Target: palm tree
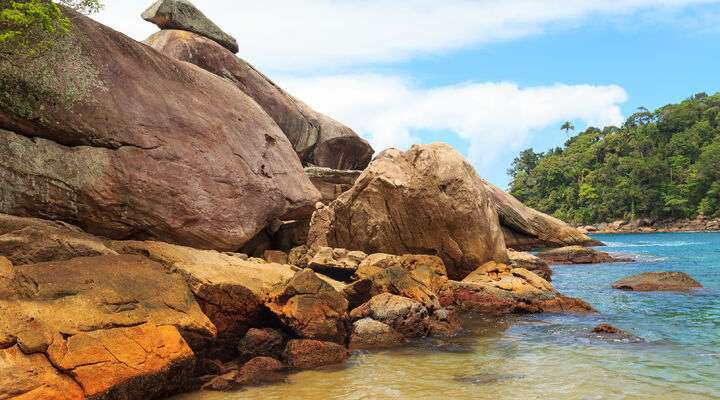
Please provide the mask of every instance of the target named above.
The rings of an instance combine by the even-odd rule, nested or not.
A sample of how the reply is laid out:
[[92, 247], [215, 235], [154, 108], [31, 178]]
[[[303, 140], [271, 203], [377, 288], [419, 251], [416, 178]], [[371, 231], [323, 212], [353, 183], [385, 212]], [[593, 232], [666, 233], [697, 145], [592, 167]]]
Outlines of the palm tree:
[[574, 125], [569, 121], [567, 121], [563, 123], [563, 124], [560, 128], [561, 130], [565, 130], [567, 136], [569, 137], [569, 131], [572, 130], [574, 131], [575, 129]]

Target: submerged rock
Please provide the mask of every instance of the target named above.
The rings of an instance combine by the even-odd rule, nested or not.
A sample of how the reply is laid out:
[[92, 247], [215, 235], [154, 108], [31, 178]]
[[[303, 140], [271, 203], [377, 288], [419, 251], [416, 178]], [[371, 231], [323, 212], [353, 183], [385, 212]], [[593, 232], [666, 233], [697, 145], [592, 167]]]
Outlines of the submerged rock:
[[399, 344], [403, 341], [404, 337], [388, 324], [368, 317], [357, 320], [353, 323], [353, 327], [350, 339], [350, 349], [367, 349], [374, 348], [391, 347]]
[[599, 338], [606, 340], [620, 341], [627, 342], [641, 342], [644, 340], [638, 337], [633, 334], [608, 324], [604, 323], [593, 328], [591, 332]]
[[612, 287], [616, 289], [636, 291], [682, 291], [702, 288], [702, 285], [687, 274], [682, 272], [647, 272], [621, 279], [612, 284]]
[[86, 54], [87, 68], [97, 71], [96, 83], [99, 87], [90, 96], [78, 100], [70, 107], [44, 103], [43, 97], [33, 109], [33, 118], [23, 118], [7, 110], [0, 112], [0, 165], [0, 212], [26, 216], [41, 216], [74, 224], [90, 233], [116, 239], [155, 239], [203, 248], [235, 251], [273, 220], [297, 213], [306, 214], [321, 196], [305, 175], [290, 142], [272, 118], [251, 98], [225, 79], [183, 62], [168, 57], [82, 15], [63, 9], [72, 19], [71, 35], [78, 45], [80, 54]]
[[158, 0], [145, 11], [142, 13], [142, 18], [149, 22], [153, 23], [162, 29], [177, 29], [192, 32], [201, 35], [214, 41], [233, 53], [237, 53], [239, 49], [236, 39], [224, 32], [215, 24], [209, 19], [188, 0]]
[[323, 366], [342, 363], [349, 357], [349, 352], [345, 347], [337, 343], [310, 339], [293, 339], [288, 342], [284, 352], [284, 359], [289, 366], [299, 369], [306, 369], [317, 368]]
[[[367, 166], [374, 152], [371, 146], [348, 127], [323, 114], [319, 113], [301, 101], [290, 95], [248, 63], [202, 36], [175, 30], [163, 30], [149, 37], [145, 42], [161, 53], [178, 60], [188, 62], [228, 80], [243, 92], [256, 101], [275, 122], [285, 135], [304, 164], [330, 168], [340, 170], [361, 170]], [[300, 218], [296, 216], [288, 219]]]
[[590, 248], [579, 246], [568, 246], [560, 248], [548, 250], [539, 253], [538, 257], [550, 263], [557, 264], [588, 264], [599, 263], [622, 262], [628, 262], [635, 261], [631, 258], [620, 258], [614, 257], [607, 253]]

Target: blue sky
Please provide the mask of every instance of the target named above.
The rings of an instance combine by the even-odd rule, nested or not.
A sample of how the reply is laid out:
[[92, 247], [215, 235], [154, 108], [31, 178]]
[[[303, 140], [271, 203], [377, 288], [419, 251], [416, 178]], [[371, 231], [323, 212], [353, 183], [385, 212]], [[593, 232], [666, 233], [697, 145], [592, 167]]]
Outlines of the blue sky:
[[[487, 1], [449, 0], [442, 2], [422, 0], [395, 1], [377, 0], [326, 1], [322, 0], [272, 0], [261, 2], [218, 0], [197, 0], [195, 4], [223, 28], [237, 38], [241, 48], [239, 56], [250, 61], [293, 94], [348, 125], [370, 140], [378, 151], [389, 146], [404, 148], [415, 142], [446, 141], [463, 153], [483, 177], [503, 187], [507, 185], [506, 169], [519, 150], [532, 146], [540, 151], [563, 143], [566, 135], [558, 129], [563, 120], [572, 120], [578, 129], [591, 125], [617, 124], [640, 105], [652, 109], [702, 91], [713, 93], [720, 90], [720, 3], [710, 0], [531, 1], [527, 0]], [[108, 0], [106, 10], [95, 18], [141, 41], [157, 29], [138, 17], [149, 1], [131, 0]]]

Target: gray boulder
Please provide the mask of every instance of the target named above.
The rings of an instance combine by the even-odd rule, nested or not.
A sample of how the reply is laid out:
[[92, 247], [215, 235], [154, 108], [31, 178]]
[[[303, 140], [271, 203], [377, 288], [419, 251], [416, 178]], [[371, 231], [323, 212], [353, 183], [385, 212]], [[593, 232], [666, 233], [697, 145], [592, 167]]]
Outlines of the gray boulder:
[[189, 1], [185, 0], [158, 0], [152, 5], [142, 14], [142, 18], [157, 25], [160, 29], [177, 29], [192, 32], [206, 37], [216, 42], [234, 53], [238, 53], [239, 49], [236, 39], [224, 32]]

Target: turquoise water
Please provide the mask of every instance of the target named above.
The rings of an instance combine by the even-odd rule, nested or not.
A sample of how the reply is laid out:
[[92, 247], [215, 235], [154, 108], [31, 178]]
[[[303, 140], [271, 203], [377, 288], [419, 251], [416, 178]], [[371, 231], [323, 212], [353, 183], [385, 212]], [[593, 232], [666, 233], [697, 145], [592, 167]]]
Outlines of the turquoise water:
[[[295, 399], [681, 399], [720, 399], [720, 233], [661, 233], [647, 234], [596, 235], [609, 245], [602, 250], [616, 253], [631, 254], [638, 259], [636, 263], [554, 266], [553, 285], [564, 294], [585, 299], [600, 311], [600, 315], [584, 316], [558, 315], [532, 315], [489, 320], [477, 317], [467, 320], [464, 335], [448, 340], [427, 339], [393, 350], [355, 353], [343, 366], [289, 375], [285, 382], [231, 393], [191, 393], [178, 398], [186, 400]], [[688, 273], [704, 285], [705, 289], [684, 293], [640, 293], [617, 291], [609, 286], [616, 280], [642, 271], [674, 270]], [[591, 328], [602, 322], [610, 323], [643, 339], [619, 341], [607, 340], [590, 333]]]

